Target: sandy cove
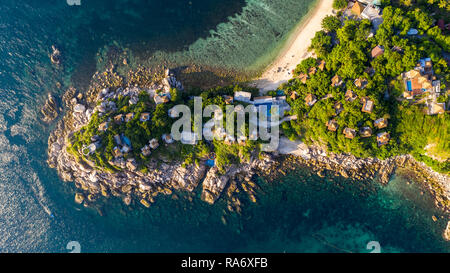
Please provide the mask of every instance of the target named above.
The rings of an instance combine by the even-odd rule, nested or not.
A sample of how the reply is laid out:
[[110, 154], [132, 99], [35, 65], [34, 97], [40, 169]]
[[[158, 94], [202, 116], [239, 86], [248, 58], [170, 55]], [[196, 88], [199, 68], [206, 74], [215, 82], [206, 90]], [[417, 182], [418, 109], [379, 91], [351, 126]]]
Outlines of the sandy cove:
[[306, 15], [306, 19], [301, 22], [295, 31], [291, 36], [285, 46], [276, 59], [265, 71], [262, 76], [253, 82], [253, 85], [259, 88], [263, 92], [277, 89], [279, 85], [288, 81], [292, 76], [292, 70], [304, 59], [310, 56], [312, 54], [308, 50], [311, 40], [317, 31], [321, 30], [321, 21], [328, 15], [332, 15], [333, 11], [332, 6], [333, 0], [320, 0], [311, 11]]

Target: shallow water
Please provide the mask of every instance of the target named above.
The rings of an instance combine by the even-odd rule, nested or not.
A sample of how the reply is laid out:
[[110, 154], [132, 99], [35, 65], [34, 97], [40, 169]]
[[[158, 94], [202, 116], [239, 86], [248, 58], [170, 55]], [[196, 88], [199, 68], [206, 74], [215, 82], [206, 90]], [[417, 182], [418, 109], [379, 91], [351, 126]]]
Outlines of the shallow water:
[[[366, 252], [367, 241], [379, 241], [383, 251], [426, 251], [449, 252], [449, 245], [439, 238], [445, 221], [432, 222], [431, 215], [439, 216], [432, 206], [432, 199], [424, 199], [419, 190], [397, 178], [386, 188], [379, 188], [370, 184], [362, 186], [339, 179], [322, 179], [301, 169], [276, 183], [258, 182], [263, 190], [258, 196], [258, 204], [247, 203], [241, 215], [226, 213], [226, 201], [220, 200], [214, 207], [200, 201], [198, 192], [192, 193], [192, 203], [182, 193], [177, 201], [170, 197], [158, 198], [152, 209], [145, 209], [138, 205], [130, 209], [114, 198], [100, 201], [103, 217], [96, 210], [75, 205], [73, 198], [76, 190], [72, 183], [63, 183], [46, 163], [47, 138], [53, 127], [43, 124], [38, 117], [39, 109], [49, 92], [61, 95], [68, 86], [85, 87], [94, 70], [103, 68], [105, 60], [101, 60], [106, 45], [127, 49], [130, 65], [157, 62], [162, 58], [180, 65], [191, 62], [239, 70], [249, 67], [256, 70], [271, 60], [292, 28], [306, 12], [307, 1], [276, 0], [220, 1], [197, 0], [185, 1], [149, 1], [127, 0], [105, 1], [82, 1], [81, 7], [69, 7], [64, 0], [34, 1], [3, 0], [0, 10], [0, 233], [0, 252], [68, 252], [66, 246], [69, 241], [80, 241], [82, 251], [105, 252], [169, 252], [173, 251], [214, 252], [232, 251], [299, 252], [345, 251]], [[49, 56], [52, 43], [63, 52], [63, 64], [59, 69], [50, 64]], [[56, 88], [56, 82], [62, 83], [63, 88]], [[222, 215], [227, 220], [227, 226], [222, 221]]]

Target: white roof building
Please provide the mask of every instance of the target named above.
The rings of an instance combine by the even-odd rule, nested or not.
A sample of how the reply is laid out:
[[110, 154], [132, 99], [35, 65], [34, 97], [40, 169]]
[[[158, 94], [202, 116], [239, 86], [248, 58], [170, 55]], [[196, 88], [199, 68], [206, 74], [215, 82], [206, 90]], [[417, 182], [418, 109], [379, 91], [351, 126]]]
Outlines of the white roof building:
[[243, 102], [250, 103], [251, 98], [251, 94], [250, 92], [238, 91], [234, 93], [234, 100]]
[[182, 132], [181, 135], [181, 142], [184, 144], [189, 145], [193, 145], [197, 144], [198, 138], [196, 134], [191, 132]]

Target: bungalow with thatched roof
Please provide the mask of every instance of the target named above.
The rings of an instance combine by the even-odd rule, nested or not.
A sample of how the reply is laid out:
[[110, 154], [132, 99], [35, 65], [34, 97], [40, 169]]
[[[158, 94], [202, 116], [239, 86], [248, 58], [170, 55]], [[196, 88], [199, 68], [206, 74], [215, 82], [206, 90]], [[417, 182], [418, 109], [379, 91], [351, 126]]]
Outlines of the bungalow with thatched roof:
[[170, 144], [174, 142], [173, 138], [172, 138], [171, 134], [164, 134], [163, 136], [162, 134], [162, 139], [168, 144]]
[[375, 58], [383, 54], [384, 52], [384, 47], [380, 45], [377, 45], [376, 47], [372, 49], [371, 54], [372, 58]]
[[353, 13], [359, 17], [362, 13], [364, 9], [364, 7], [361, 3], [360, 4], [357, 0], [352, 7], [351, 12], [352, 10], [352, 14]]
[[363, 138], [372, 136], [372, 129], [369, 127], [362, 127], [359, 131], [360, 136], [363, 137]]
[[141, 113], [140, 117], [140, 121], [143, 122], [145, 122], [149, 120], [150, 118], [150, 113], [146, 112], [145, 113]]
[[113, 156], [116, 158], [123, 156], [123, 154], [120, 148], [116, 146], [116, 147], [113, 148]]
[[334, 119], [330, 120], [326, 123], [326, 125], [328, 129], [328, 130], [333, 131], [333, 132], [337, 130], [339, 126], [336, 120]]
[[101, 131], [106, 131], [108, 129], [109, 125], [109, 124], [108, 122], [104, 122], [100, 124], [99, 125], [98, 130]]
[[374, 102], [371, 100], [366, 98], [362, 100], [364, 101], [364, 103], [362, 108], [361, 110], [362, 112], [371, 113], [373, 109], [374, 105]]
[[318, 67], [322, 72], [325, 68], [325, 64], [327, 63], [323, 60], [322, 59], [319, 63]]
[[331, 85], [334, 87], [336, 87], [340, 86], [343, 82], [341, 77], [337, 75], [336, 75], [331, 79], [332, 83]]
[[344, 127], [343, 133], [346, 138], [353, 139], [356, 135], [356, 130], [352, 129], [353, 128], [346, 127], [345, 129]]
[[125, 122], [129, 122], [130, 121], [134, 118], [135, 114], [133, 113], [129, 113], [127, 114], [126, 114], [125, 118]]
[[390, 139], [390, 137], [389, 133], [385, 132], [383, 132], [378, 134], [377, 135], [377, 140], [378, 146], [380, 146], [384, 145], [388, 143]]
[[151, 154], [151, 150], [149, 146], [150, 145], [145, 145], [145, 146], [141, 148], [141, 154], [146, 157], [150, 155]]
[[155, 149], [159, 147], [159, 143], [157, 139], [155, 138], [151, 140], [150, 139], [149, 144], [150, 148]]
[[313, 106], [317, 101], [316, 97], [313, 94], [309, 93], [305, 98], [305, 103], [309, 106]]
[[354, 85], [359, 88], [362, 89], [364, 89], [368, 83], [368, 81], [366, 79], [358, 78], [354, 81]]
[[352, 90], [348, 89], [345, 94], [345, 100], [348, 101], [354, 101], [357, 97], [357, 96]]
[[383, 118], [380, 118], [374, 121], [374, 125], [376, 128], [381, 129], [387, 127], [388, 123], [387, 119]]
[[298, 77], [303, 84], [306, 84], [308, 77], [308, 75], [304, 73], [300, 73]]
[[317, 71], [317, 68], [315, 67], [310, 67], [308, 70], [308, 74], [310, 75], [314, 75]]

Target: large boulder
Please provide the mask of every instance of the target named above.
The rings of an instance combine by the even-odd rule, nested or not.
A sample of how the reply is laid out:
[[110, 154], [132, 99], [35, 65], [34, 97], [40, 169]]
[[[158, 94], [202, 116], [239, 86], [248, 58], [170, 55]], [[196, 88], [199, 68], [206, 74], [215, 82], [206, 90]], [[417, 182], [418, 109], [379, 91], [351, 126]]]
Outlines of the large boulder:
[[217, 167], [212, 167], [208, 172], [204, 181], [203, 182], [203, 189], [201, 197], [203, 201], [204, 201], [210, 204], [214, 204], [216, 200], [220, 197], [220, 195], [225, 188], [229, 180], [229, 178], [227, 175], [223, 175], [219, 174]]

